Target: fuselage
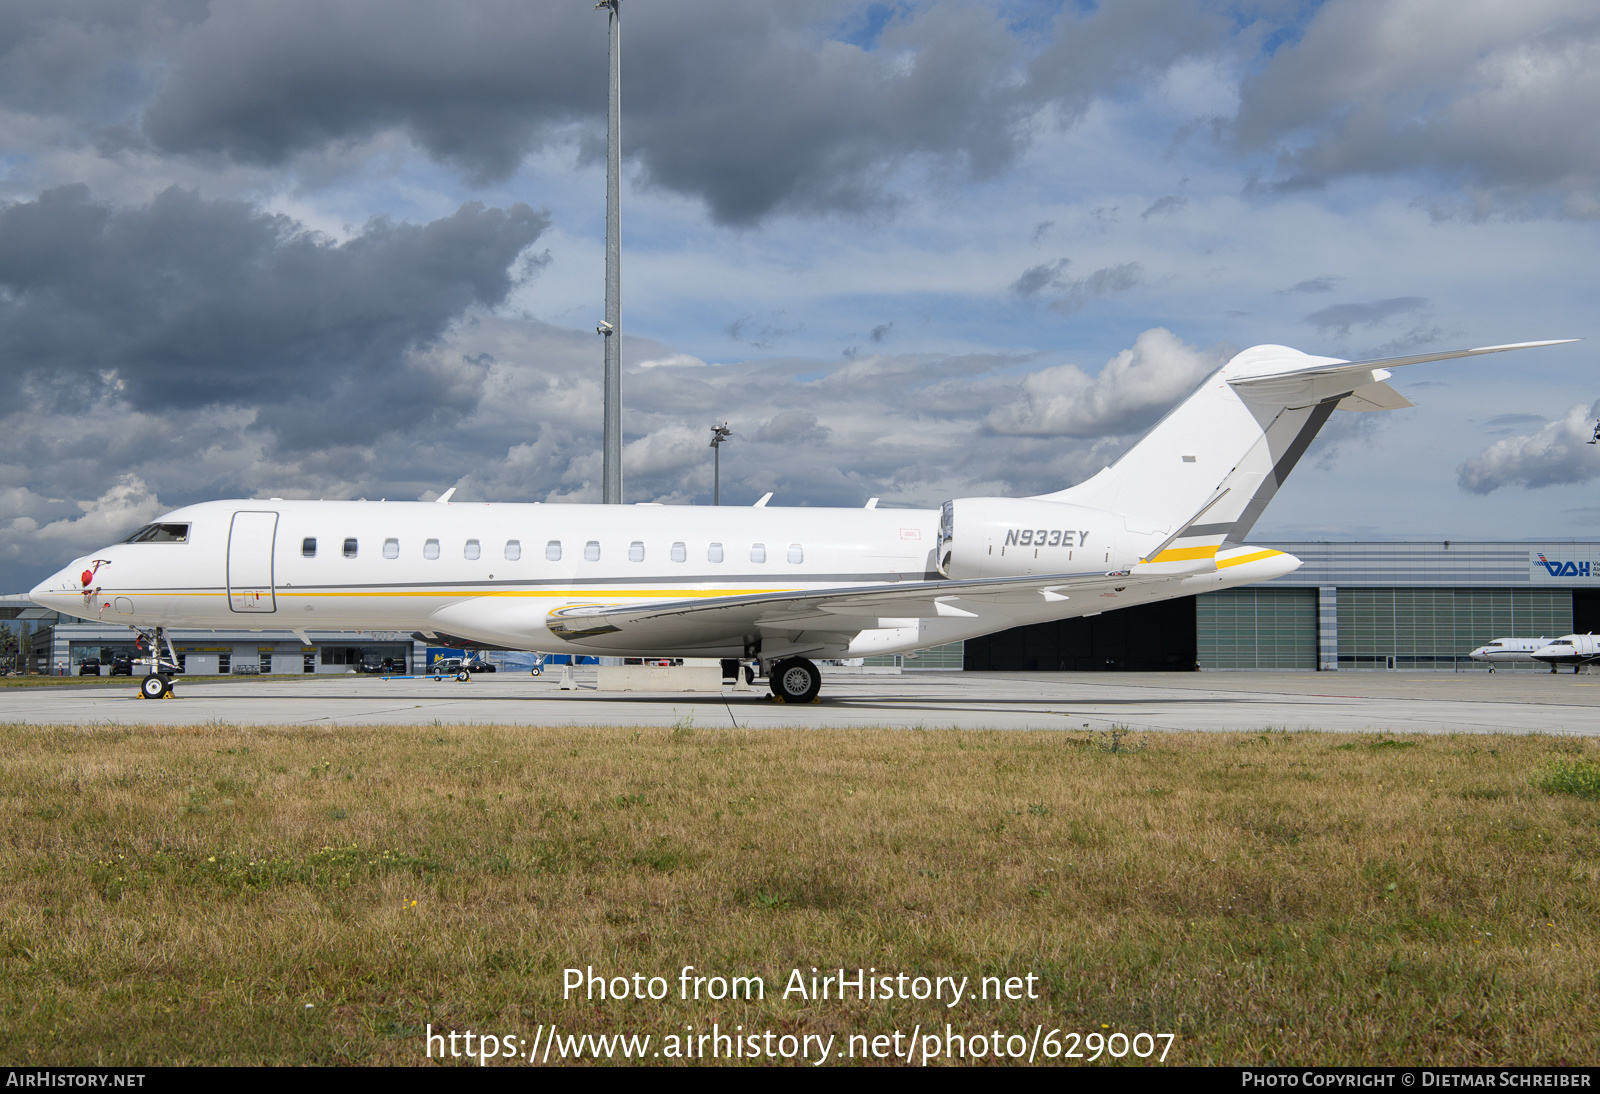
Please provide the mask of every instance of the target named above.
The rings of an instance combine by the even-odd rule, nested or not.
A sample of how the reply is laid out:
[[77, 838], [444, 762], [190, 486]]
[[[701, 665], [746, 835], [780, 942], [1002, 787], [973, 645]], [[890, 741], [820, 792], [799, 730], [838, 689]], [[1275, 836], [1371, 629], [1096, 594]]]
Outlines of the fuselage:
[[[489, 644], [553, 652], [595, 652], [549, 631], [551, 614], [576, 606], [687, 602], [760, 593], [803, 592], [939, 580], [940, 510], [257, 500], [207, 502], [169, 512], [134, 538], [78, 559], [29, 593], [35, 602], [75, 615], [145, 627], [314, 630], [369, 629], [441, 631]], [[1299, 563], [1289, 555], [1249, 548], [1218, 557], [1218, 571], [1134, 588], [1065, 609], [1034, 597], [989, 606], [955, 619], [877, 619], [852, 641], [851, 654], [898, 652], [1027, 623], [1084, 614], [1279, 576]], [[1047, 533], [1036, 502], [1017, 501], [1017, 526], [1038, 524], [1038, 543], [1022, 548], [1003, 520], [968, 527], [968, 540], [983, 542], [983, 574], [1096, 573], [1132, 567], [1161, 537], [1128, 532], [1116, 516], [1063, 505]], [[707, 648], [608, 648], [607, 652], [630, 655], [741, 654], [749, 647], [739, 642]]]
[[1471, 659], [1492, 663], [1529, 663], [1534, 662], [1534, 652], [1552, 641], [1548, 637], [1528, 638], [1507, 637], [1494, 640], [1473, 650], [1470, 655]]
[[1542, 646], [1531, 654], [1534, 660], [1551, 665], [1576, 665], [1588, 664], [1600, 659], [1600, 637], [1593, 634], [1569, 634]]

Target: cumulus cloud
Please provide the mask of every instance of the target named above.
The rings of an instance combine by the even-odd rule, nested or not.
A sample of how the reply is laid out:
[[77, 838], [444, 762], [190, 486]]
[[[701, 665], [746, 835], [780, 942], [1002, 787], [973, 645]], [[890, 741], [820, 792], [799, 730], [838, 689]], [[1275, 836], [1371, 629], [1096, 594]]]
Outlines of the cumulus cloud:
[[1592, 404], [1575, 404], [1561, 418], [1548, 422], [1536, 432], [1505, 438], [1494, 443], [1458, 467], [1458, 485], [1466, 492], [1486, 495], [1504, 486], [1519, 485], [1530, 488], [1589, 482], [1600, 476], [1600, 446], [1589, 445], [1600, 410], [1600, 400]]
[[79, 516], [61, 518], [42, 524], [30, 517], [16, 517], [0, 526], [0, 557], [16, 560], [45, 557], [59, 560], [56, 565], [122, 538], [134, 529], [152, 520], [166, 509], [142, 479], [132, 474], [125, 474], [95, 499], [78, 502]]
[[[909, 11], [885, 26], [872, 47], [826, 38], [826, 29], [853, 6], [831, 0], [768, 6], [723, 0], [688, 0], [668, 6], [641, 4], [624, 8], [626, 151], [648, 182], [700, 198], [721, 223], [752, 224], [773, 211], [875, 213], [895, 206], [884, 177], [909, 156], [932, 156], [982, 177], [1011, 162], [1026, 142], [1013, 76], [1019, 45], [993, 11], [938, 5]], [[506, 0], [476, 0], [446, 9], [420, 0], [276, 0], [270, 3], [215, 3], [209, 18], [174, 41], [169, 73], [143, 114], [143, 132], [161, 151], [220, 155], [246, 162], [280, 164], [296, 153], [400, 129], [434, 159], [457, 167], [478, 184], [505, 179], [531, 150], [576, 141], [588, 156], [598, 153], [605, 108], [606, 19], [583, 6], [528, 5]]]
[[1278, 187], [1301, 190], [1339, 176], [1426, 172], [1477, 191], [1481, 209], [1545, 208], [1574, 217], [1600, 217], [1600, 118], [1591, 107], [1600, 96], [1600, 12], [1587, 0], [1529, 0], [1510, 5], [1493, 0], [1354, 0], [1321, 6], [1298, 42], [1279, 49], [1261, 71], [1243, 80], [1233, 134], [1243, 148], [1276, 150], [1281, 171]]
[[[671, 5], [633, 4], [623, 10], [625, 149], [640, 181], [700, 200], [718, 223], [749, 227], [776, 213], [879, 217], [907, 201], [904, 168], [938, 177], [989, 178], [1013, 165], [1039, 132], [1041, 116], [1057, 126], [1075, 125], [1099, 96], [1149, 84], [1176, 63], [1222, 52], [1232, 26], [1204, 3], [1144, 0], [1064, 10], [1019, 22], [1002, 4], [903, 4], [881, 19], [859, 0], [798, 0], [780, 5], [736, 0], [677, 0]], [[206, 163], [272, 168], [396, 135], [476, 186], [506, 180], [531, 152], [576, 148], [587, 159], [604, 153], [606, 19], [589, 6], [470, 0], [449, 6], [406, 0], [18, 0], [0, 31], [0, 108], [72, 122], [64, 139]]]
[[207, 200], [192, 192], [168, 188], [147, 205], [118, 207], [95, 202], [83, 184], [47, 190], [37, 200], [0, 206], [0, 354], [10, 363], [14, 395], [36, 408], [83, 409], [110, 392], [138, 411], [245, 405], [288, 446], [321, 445], [332, 435], [350, 444], [468, 410], [479, 399], [484, 364], [468, 359], [442, 361], [423, 352], [472, 307], [494, 307], [515, 287], [511, 266], [548, 226], [548, 218], [524, 205], [489, 210], [476, 202], [423, 226], [376, 219], [341, 244], [243, 202]]
[[1155, 328], [1140, 334], [1133, 347], [1114, 356], [1097, 376], [1091, 377], [1074, 365], [1059, 366], [1031, 374], [1023, 381], [1021, 398], [993, 410], [984, 423], [997, 433], [1077, 436], [1081, 437], [1128, 433], [1151, 423], [1225, 361], [1220, 352], [1204, 352], [1187, 345], [1165, 328]]

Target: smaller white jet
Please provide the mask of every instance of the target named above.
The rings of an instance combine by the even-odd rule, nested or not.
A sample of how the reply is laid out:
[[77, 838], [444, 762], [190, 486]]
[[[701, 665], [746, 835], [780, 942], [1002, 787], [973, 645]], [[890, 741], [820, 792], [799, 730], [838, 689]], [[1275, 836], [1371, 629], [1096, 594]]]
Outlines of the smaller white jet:
[[1537, 638], [1498, 638], [1473, 650], [1470, 655], [1473, 660], [1488, 662], [1492, 673], [1496, 664], [1505, 663], [1533, 663], [1535, 651], [1549, 644], [1552, 639], [1542, 636]]
[[1592, 634], [1583, 635], [1575, 634], [1567, 635], [1537, 649], [1532, 655], [1534, 660], [1551, 665], [1553, 673], [1560, 665], [1572, 665], [1574, 673], [1581, 666], [1600, 661], [1600, 637]]

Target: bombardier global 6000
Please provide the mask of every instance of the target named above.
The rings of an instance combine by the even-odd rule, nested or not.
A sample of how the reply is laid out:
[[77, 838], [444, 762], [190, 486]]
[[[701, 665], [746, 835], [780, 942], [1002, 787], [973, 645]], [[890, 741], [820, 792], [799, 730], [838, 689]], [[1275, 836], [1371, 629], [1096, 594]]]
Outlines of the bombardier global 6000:
[[581, 655], [738, 658], [759, 661], [777, 699], [808, 703], [822, 685], [815, 660], [903, 652], [1002, 630], [1262, 581], [1292, 572], [1300, 561], [1284, 552], [1248, 546], [1244, 538], [1334, 410], [1379, 411], [1412, 405], [1386, 382], [1395, 367], [1549, 344], [1534, 342], [1357, 362], [1314, 356], [1273, 344], [1245, 350], [1219, 369], [1113, 464], [1079, 485], [1037, 497], [959, 497], [936, 509], [847, 509], [634, 505], [245, 500], [208, 502], [174, 510], [120, 542], [74, 561], [28, 594], [39, 605], [139, 628], [150, 651], [142, 695], [166, 695], [177, 667], [166, 628], [288, 629], [359, 629], [403, 629], [456, 637], [485, 646]]

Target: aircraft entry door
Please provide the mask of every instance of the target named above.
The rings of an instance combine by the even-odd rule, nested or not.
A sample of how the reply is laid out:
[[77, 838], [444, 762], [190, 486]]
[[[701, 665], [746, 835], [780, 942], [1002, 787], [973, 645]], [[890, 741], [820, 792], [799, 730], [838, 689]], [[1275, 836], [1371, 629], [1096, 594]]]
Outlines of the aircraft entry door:
[[275, 611], [273, 559], [277, 512], [236, 512], [233, 517], [228, 544], [227, 581], [230, 610], [240, 613], [271, 613]]

